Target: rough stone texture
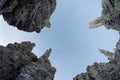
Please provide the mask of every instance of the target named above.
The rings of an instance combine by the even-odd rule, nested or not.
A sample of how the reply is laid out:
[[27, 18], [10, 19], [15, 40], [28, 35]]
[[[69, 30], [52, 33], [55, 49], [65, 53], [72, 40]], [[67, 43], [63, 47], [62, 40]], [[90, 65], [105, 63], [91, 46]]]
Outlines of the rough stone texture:
[[56, 6], [56, 0], [0, 0], [0, 14], [2, 14], [5, 21], [7, 21], [7, 23], [18, 28], [20, 30], [26, 31], [29, 32], [34, 32], [32, 31], [40, 32], [42, 28], [46, 27], [45, 26], [49, 28], [51, 26], [49, 20], [51, 15], [54, 11]]
[[50, 55], [51, 49], [47, 50], [43, 56], [42, 56], [39, 58], [38, 58], [31, 52], [33, 48], [35, 45], [34, 43], [28, 42], [24, 42], [20, 43], [8, 44], [6, 47], [0, 46], [0, 80], [52, 80], [54, 79], [54, 75], [56, 70], [54, 67], [52, 67], [48, 59], [49, 55]]
[[114, 29], [120, 31], [120, 21], [119, 23], [120, 19], [120, 0], [102, 0], [102, 8], [103, 8], [102, 12], [102, 16], [104, 16], [102, 22], [104, 26], [108, 29]]
[[107, 29], [111, 29], [115, 30], [120, 31], [120, 21], [119, 23], [120, 19], [120, 0], [102, 0], [102, 12], [101, 16], [97, 18], [93, 21], [90, 23], [90, 28], [94, 28], [104, 25]]
[[[116, 48], [114, 54], [111, 53], [111, 52], [103, 50], [99, 50], [105, 55], [109, 57], [107, 58], [111, 58], [108, 60], [111, 60], [107, 63], [95, 63], [91, 66], [88, 66], [87, 68], [87, 72], [79, 74], [72, 79], [75, 80], [120, 80], [120, 40], [119, 40], [116, 45]], [[95, 28], [103, 25], [108, 29], [113, 29], [119, 31], [120, 31], [120, 21], [119, 23], [120, 19], [120, 0], [102, 0], [102, 15], [90, 23], [90, 28]]]
[[[120, 80], [120, 40], [119, 40], [116, 45], [116, 48], [114, 53], [104, 50], [100, 49], [100, 52], [107, 56], [108, 57], [110, 61], [107, 63], [97, 63], [97, 62], [92, 65], [93, 66], [88, 66], [86, 70], [87, 70], [87, 72], [79, 74], [72, 79], [75, 80]], [[102, 15], [90, 23], [90, 28], [95, 28], [100, 26], [103, 25], [108, 29], [113, 29], [119, 31], [120, 34], [120, 21], [119, 23], [120, 19], [120, 0], [102, 0], [102, 6], [103, 10], [102, 11]]]
[[115, 56], [113, 60], [108, 62], [109, 63], [97, 63], [97, 62], [92, 65], [93, 66], [88, 66], [87, 68], [87, 72], [79, 74], [72, 79], [75, 80], [120, 80], [120, 48], [119, 50], [120, 45], [119, 42], [120, 44], [120, 40], [119, 40], [116, 45], [116, 49], [114, 53], [114, 57]]
[[27, 65], [21, 69], [21, 73], [19, 75], [16, 80], [53, 80], [54, 79], [54, 75], [56, 70], [53, 66], [52, 68], [51, 65], [48, 59], [49, 56], [51, 52], [51, 49], [50, 49], [46, 51], [44, 55], [39, 58], [37, 62], [32, 62]]

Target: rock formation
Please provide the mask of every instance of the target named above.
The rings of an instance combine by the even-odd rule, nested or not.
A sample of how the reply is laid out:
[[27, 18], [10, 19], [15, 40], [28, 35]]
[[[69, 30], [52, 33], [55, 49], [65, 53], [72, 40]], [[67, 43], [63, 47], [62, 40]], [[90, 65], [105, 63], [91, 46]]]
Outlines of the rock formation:
[[[107, 63], [99, 63], [95, 62], [92, 66], [88, 66], [86, 70], [87, 70], [87, 72], [79, 74], [72, 79], [75, 80], [120, 80], [120, 40], [119, 40], [116, 45], [116, 48], [114, 52], [112, 54], [112, 52], [101, 49], [99, 49], [101, 53], [102, 53], [109, 58], [109, 62]], [[120, 32], [120, 21], [119, 23], [120, 19], [120, 0], [102, 0], [102, 6], [103, 10], [102, 11], [102, 15], [90, 23], [90, 28], [95, 28], [100, 26], [103, 25], [108, 29], [112, 29]]]
[[107, 29], [111, 29], [115, 30], [120, 31], [120, 22], [119, 24], [120, 18], [120, 8], [119, 4], [120, 6], [120, 1], [118, 0], [102, 0], [102, 11], [101, 16], [96, 19], [90, 23], [90, 28], [94, 28], [104, 25]]
[[[21, 43], [8, 44], [5, 48], [4, 46], [0, 46], [0, 80], [52, 80], [54, 79], [54, 75], [56, 71], [57, 70], [53, 67], [52, 67], [50, 62], [48, 59], [49, 55], [50, 57], [51, 49], [48, 50], [39, 58], [31, 52], [35, 44], [30, 42], [23, 42]], [[0, 15], [2, 15], [5, 21], [7, 21], [8, 24], [16, 27], [20, 30], [31, 32], [35, 31], [39, 33], [45, 26], [49, 28], [51, 25], [49, 21], [50, 17], [54, 11], [56, 6], [56, 0], [0, 0]]]
[[49, 28], [51, 25], [49, 21], [50, 17], [54, 11], [56, 6], [56, 0], [0, 0], [0, 15], [1, 13], [5, 21], [7, 21], [8, 24], [16, 27], [20, 30], [27, 31], [27, 32], [31, 32], [35, 31], [39, 33], [45, 26]]
[[[92, 66], [88, 66], [86, 70], [87, 70], [87, 72], [79, 74], [72, 79], [75, 80], [120, 80], [120, 48], [119, 50], [117, 46], [116, 49], [114, 53], [114, 57], [115, 55], [114, 59], [111, 60], [107, 63], [99, 63], [95, 62]], [[115, 45], [120, 47], [120, 43], [119, 45], [117, 44]]]
[[52, 80], [54, 79], [54, 75], [56, 71], [57, 70], [53, 67], [51, 65], [48, 59], [48, 58], [50, 55], [51, 49], [47, 50], [40, 58], [36, 58], [38, 57], [36, 56], [31, 52], [33, 48], [35, 45], [34, 43], [28, 42], [24, 42], [20, 43], [8, 44], [5, 48], [4, 46], [0, 46], [0, 80]]

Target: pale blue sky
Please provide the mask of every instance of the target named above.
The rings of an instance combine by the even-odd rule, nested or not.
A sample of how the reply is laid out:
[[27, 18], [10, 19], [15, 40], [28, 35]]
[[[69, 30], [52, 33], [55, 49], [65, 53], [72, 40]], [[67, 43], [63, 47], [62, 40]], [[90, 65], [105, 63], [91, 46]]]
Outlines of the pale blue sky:
[[12, 27], [10, 27], [7, 23], [3, 21], [2, 17], [0, 17], [0, 36], [1, 34], [0, 41], [0, 45], [6, 45], [9, 43], [19, 42], [24, 41], [28, 41], [35, 42], [36, 44], [36, 46], [33, 51], [38, 57], [42, 55], [45, 51], [47, 49], [52, 48], [52, 53], [50, 57], [51, 62], [54, 67], [56, 67], [57, 71], [55, 76], [55, 80], [72, 80], [73, 77], [79, 73], [87, 71], [86, 70], [87, 65], [92, 65], [94, 61], [95, 62], [107, 62], [107, 58], [103, 55], [99, 53], [98, 49], [101, 48], [108, 50], [113, 51], [113, 48], [115, 48], [115, 45], [119, 37], [117, 32], [112, 30], [108, 30], [103, 27], [90, 30], [88, 27], [88, 23], [96, 18], [100, 16], [101, 12], [101, 0], [57, 0], [57, 6], [55, 11], [51, 17], [51, 21], [50, 19], [52, 25], [50, 29], [44, 28], [40, 34], [34, 32], [30, 33], [29, 33], [18, 30], [16, 28]]

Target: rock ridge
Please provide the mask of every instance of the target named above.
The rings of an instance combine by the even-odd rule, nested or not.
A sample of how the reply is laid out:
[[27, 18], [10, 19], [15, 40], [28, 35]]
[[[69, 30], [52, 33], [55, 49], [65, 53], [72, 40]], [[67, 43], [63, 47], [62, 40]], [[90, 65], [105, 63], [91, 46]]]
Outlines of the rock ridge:
[[51, 51], [51, 49], [48, 49], [40, 58], [36, 58], [38, 57], [32, 52], [31, 52], [33, 48], [35, 45], [35, 44], [28, 41], [20, 43], [16, 43], [12, 44], [11, 43], [6, 46], [7, 47], [1, 46], [0, 47], [0, 80], [53, 80], [54, 78], [54, 74], [55, 76], [56, 69], [53, 67], [52, 66], [48, 58], [49, 58]]

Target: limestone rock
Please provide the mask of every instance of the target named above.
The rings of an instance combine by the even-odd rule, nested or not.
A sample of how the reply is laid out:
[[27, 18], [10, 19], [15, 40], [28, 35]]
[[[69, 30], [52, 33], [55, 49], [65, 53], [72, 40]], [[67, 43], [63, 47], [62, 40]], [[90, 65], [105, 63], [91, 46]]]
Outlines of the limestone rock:
[[50, 54], [50, 52], [48, 53], [47, 51], [49, 51], [48, 49], [46, 52], [44, 55], [39, 58], [37, 62], [32, 62], [27, 65], [21, 69], [21, 73], [19, 75], [16, 80], [53, 80], [54, 79], [54, 75], [56, 70], [53, 66], [52, 68], [51, 65], [48, 59], [48, 55], [47, 57], [46, 53], [48, 54]]
[[119, 45], [120, 41], [120, 40], [119, 40], [116, 45], [116, 47], [115, 51], [113, 55], [114, 55], [114, 58], [111, 59], [113, 60], [107, 63], [95, 63], [91, 66], [88, 66], [87, 68], [87, 72], [79, 74], [72, 79], [75, 80], [120, 80], [120, 48], [119, 50], [120, 43]]
[[77, 76], [72, 80], [120, 80], [120, 65], [119, 64], [111, 63], [101, 63], [97, 64], [99, 63], [94, 63], [94, 65], [90, 66], [87, 67], [87, 72], [85, 73], [79, 74], [79, 76]]
[[[107, 63], [97, 63], [97, 62], [92, 65], [93, 66], [88, 66], [86, 70], [87, 72], [79, 74], [72, 79], [75, 80], [120, 80], [120, 40], [119, 40], [116, 45], [115, 51], [113, 52], [108, 51], [101, 49], [99, 49], [99, 51], [109, 58], [110, 61]], [[120, 32], [120, 21], [119, 23], [120, 19], [120, 0], [102, 0], [102, 10], [103, 8], [101, 16], [96, 19], [90, 23], [90, 28], [95, 28], [103, 25], [108, 29], [112, 29], [116, 30]]]
[[[0, 47], [0, 80], [52, 80], [54, 79], [54, 75], [56, 70], [53, 66], [52, 68], [50, 61], [49, 62], [48, 57], [50, 56], [44, 57], [37, 58], [37, 56], [36, 56], [31, 52], [33, 48], [35, 45], [36, 44], [26, 41], [28, 42], [17, 43], [11, 44], [11, 43], [6, 46], [7, 47], [1, 46]], [[50, 55], [51, 49], [49, 50], [47, 50], [47, 54], [49, 54]], [[46, 52], [45, 54], [42, 55], [44, 56], [44, 55], [46, 56]]]
[[101, 16], [96, 19], [90, 23], [90, 28], [95, 28], [103, 25], [108, 29], [113, 29], [119, 31], [120, 31], [120, 21], [119, 23], [120, 19], [120, 1], [118, 0], [102, 0], [102, 12]]
[[114, 60], [114, 54], [113, 56], [114, 53], [103, 49], [99, 49], [100, 53], [104, 54], [107, 58], [108, 56], [108, 60]]
[[0, 14], [2, 14], [5, 21], [7, 21], [8, 24], [16, 27], [20, 30], [26, 31], [29, 32], [34, 32], [32, 31], [40, 32], [45, 26], [49, 28], [51, 25], [49, 21], [50, 17], [54, 11], [56, 6], [56, 0], [0, 0]]

